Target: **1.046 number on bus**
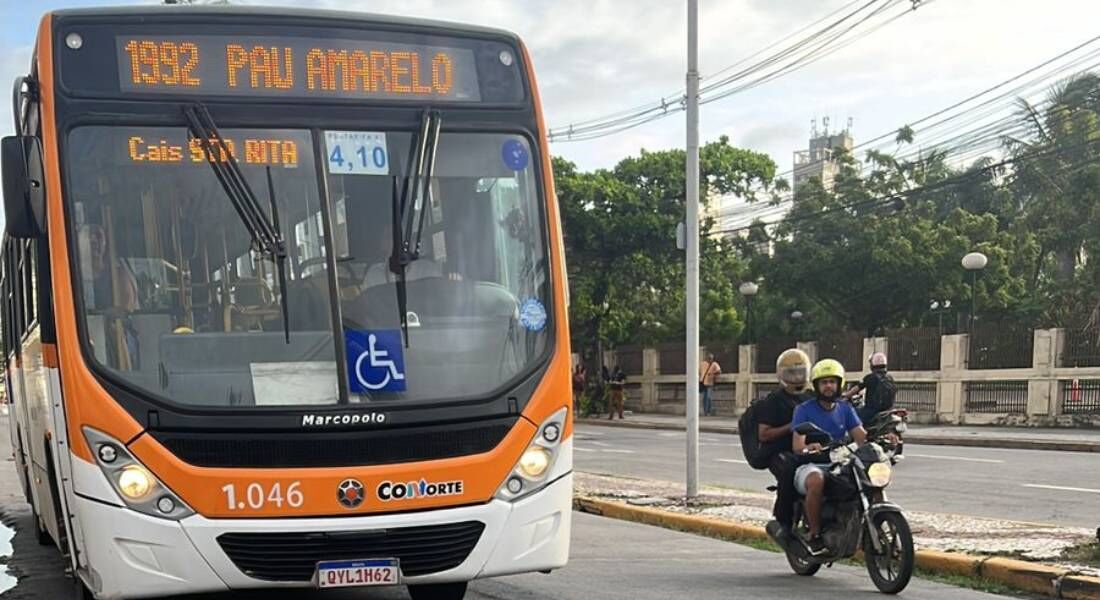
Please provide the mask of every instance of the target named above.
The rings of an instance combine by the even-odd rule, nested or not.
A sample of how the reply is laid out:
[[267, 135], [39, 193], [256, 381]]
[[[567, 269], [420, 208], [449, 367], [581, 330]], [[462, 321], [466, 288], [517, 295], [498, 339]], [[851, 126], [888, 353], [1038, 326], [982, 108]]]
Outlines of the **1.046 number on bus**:
[[280, 509], [285, 505], [291, 508], [300, 508], [304, 503], [304, 495], [300, 488], [302, 482], [296, 481], [289, 484], [284, 490], [281, 483], [275, 482], [269, 490], [259, 483], [252, 483], [239, 489], [235, 484], [227, 484], [221, 488], [225, 495], [229, 511], [250, 509], [259, 510], [273, 506]]

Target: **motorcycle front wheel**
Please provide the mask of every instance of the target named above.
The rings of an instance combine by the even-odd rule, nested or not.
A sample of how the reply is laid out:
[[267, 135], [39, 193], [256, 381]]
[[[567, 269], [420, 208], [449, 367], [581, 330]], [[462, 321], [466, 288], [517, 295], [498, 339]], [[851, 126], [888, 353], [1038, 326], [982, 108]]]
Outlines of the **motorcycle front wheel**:
[[[915, 564], [915, 555], [911, 530], [907, 521], [902, 513], [894, 512], [877, 513], [872, 520], [873, 529], [864, 539], [864, 555], [868, 572], [873, 582], [880, 592], [888, 594], [897, 594], [907, 586], [912, 576]], [[870, 535], [877, 535], [883, 550], [880, 554], [876, 551], [870, 539]]]

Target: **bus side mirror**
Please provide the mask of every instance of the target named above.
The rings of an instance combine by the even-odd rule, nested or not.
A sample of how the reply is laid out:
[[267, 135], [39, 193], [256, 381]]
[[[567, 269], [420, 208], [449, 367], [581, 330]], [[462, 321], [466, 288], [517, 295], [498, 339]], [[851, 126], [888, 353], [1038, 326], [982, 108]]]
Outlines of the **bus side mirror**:
[[2, 170], [2, 189], [4, 198], [5, 226], [8, 234], [17, 239], [28, 239], [37, 237], [45, 231], [45, 186], [41, 147], [38, 138], [31, 136], [8, 136], [0, 140], [0, 170]]

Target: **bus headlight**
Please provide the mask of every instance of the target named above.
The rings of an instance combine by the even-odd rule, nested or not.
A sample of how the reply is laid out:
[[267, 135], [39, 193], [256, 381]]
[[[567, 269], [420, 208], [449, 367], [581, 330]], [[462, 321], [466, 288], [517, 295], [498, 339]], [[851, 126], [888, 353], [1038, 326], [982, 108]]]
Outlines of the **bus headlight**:
[[100, 468], [124, 504], [131, 509], [150, 516], [174, 520], [179, 520], [194, 514], [192, 510], [129, 452], [123, 443], [102, 432], [85, 426], [83, 432]]
[[151, 490], [156, 484], [151, 474], [142, 467], [138, 465], [129, 465], [121, 470], [118, 476], [117, 486], [122, 495], [131, 500], [139, 500], [147, 496]]
[[495, 497], [502, 500], [515, 501], [537, 491], [547, 484], [546, 480], [556, 461], [560, 452], [567, 411], [564, 407], [541, 424], [533, 440], [517, 462], [512, 471], [498, 490]]
[[525, 475], [530, 478], [539, 478], [546, 472], [550, 465], [552, 456], [550, 451], [542, 447], [534, 446], [525, 451], [518, 464], [518, 468]]
[[868, 478], [872, 486], [880, 488], [887, 486], [890, 482], [892, 471], [890, 466], [884, 462], [879, 462], [871, 465], [867, 471]]

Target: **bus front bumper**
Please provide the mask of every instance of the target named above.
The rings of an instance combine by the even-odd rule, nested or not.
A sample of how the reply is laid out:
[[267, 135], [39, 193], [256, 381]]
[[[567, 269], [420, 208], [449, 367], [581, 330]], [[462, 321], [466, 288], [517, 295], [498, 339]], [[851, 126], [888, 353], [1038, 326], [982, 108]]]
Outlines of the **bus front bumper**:
[[312, 586], [308, 581], [274, 581], [247, 576], [224, 551], [216, 538], [227, 533], [247, 533], [346, 532], [436, 525], [477, 521], [484, 524], [483, 532], [465, 559], [457, 567], [405, 579], [407, 583], [440, 583], [560, 568], [567, 563], [569, 549], [573, 479], [571, 471], [535, 494], [513, 503], [496, 500], [481, 505], [402, 514], [333, 518], [211, 520], [197, 515], [177, 522], [147, 517], [131, 510], [77, 498], [91, 570], [88, 583], [105, 600], [157, 597], [174, 594], [224, 591], [234, 589]]

